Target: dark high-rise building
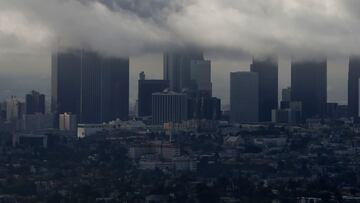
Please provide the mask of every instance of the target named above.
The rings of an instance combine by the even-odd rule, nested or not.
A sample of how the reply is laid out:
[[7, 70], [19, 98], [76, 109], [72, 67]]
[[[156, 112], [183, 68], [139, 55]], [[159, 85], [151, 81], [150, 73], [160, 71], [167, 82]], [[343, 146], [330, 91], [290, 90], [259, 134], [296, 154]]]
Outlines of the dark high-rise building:
[[139, 117], [150, 116], [152, 115], [152, 95], [153, 93], [162, 92], [169, 87], [169, 82], [165, 80], [146, 80], [144, 72], [140, 73], [140, 78], [138, 82], [138, 115]]
[[164, 63], [163, 61], [164, 69], [164, 80], [169, 80], [169, 87], [171, 91], [181, 92], [185, 88], [189, 89], [193, 89], [194, 85], [191, 79], [191, 61], [196, 60], [203, 60], [203, 55], [201, 52], [189, 51], [184, 51], [180, 52], [168, 52], [164, 54]]
[[259, 121], [264, 122], [271, 121], [271, 115], [272, 109], [278, 109], [278, 62], [274, 59], [269, 58], [267, 59], [254, 59], [251, 68], [251, 72], [258, 73], [259, 81]]
[[291, 73], [291, 97], [292, 101], [300, 101], [302, 104], [302, 115], [303, 119], [314, 117], [319, 117], [323, 118], [326, 112], [327, 96], [327, 64], [326, 60], [322, 61], [310, 61], [292, 62]]
[[94, 52], [82, 52], [81, 57], [81, 78], [79, 78], [80, 82], [80, 109], [79, 118], [81, 123], [99, 123], [103, 121], [102, 118], [102, 70], [101, 66], [102, 60], [98, 54]]
[[230, 118], [232, 122], [243, 123], [252, 123], [260, 121], [259, 120], [259, 78], [258, 73], [250, 72], [232, 72], [230, 78], [231, 76], [230, 83]]
[[81, 84], [80, 122], [85, 123], [94, 123], [107, 122], [118, 118], [124, 120], [128, 119], [129, 107], [129, 59], [113, 58], [105, 58], [95, 53], [89, 53], [91, 52], [84, 54], [81, 73], [82, 73]]
[[78, 116], [79, 122], [84, 123], [97, 123], [106, 122], [117, 118], [124, 119], [128, 119], [129, 103], [129, 60], [120, 58], [106, 58], [94, 52], [77, 50], [54, 54], [52, 60], [52, 109], [56, 114], [71, 113]]
[[119, 58], [103, 58], [102, 63], [102, 121], [108, 121], [113, 120], [118, 118], [122, 120], [127, 120], [129, 113], [129, 73], [129, 59]]
[[351, 57], [349, 61], [348, 83], [348, 113], [350, 117], [355, 117], [355, 118], [359, 117], [359, 88], [360, 68], [360, 57]]
[[192, 60], [191, 63], [190, 75], [192, 83], [194, 84], [196, 90], [202, 92], [207, 92], [207, 94], [212, 95], [212, 91], [211, 74], [211, 61], [207, 60]]
[[51, 97], [51, 102], [52, 112], [56, 114], [61, 114], [67, 112], [74, 114], [79, 115], [80, 111], [80, 89], [81, 79], [82, 51], [68, 51], [66, 52], [62, 52], [56, 53], [52, 55]]
[[30, 92], [32, 93], [26, 95], [26, 107], [25, 114], [33, 114], [38, 113], [45, 114], [45, 95], [35, 91]]

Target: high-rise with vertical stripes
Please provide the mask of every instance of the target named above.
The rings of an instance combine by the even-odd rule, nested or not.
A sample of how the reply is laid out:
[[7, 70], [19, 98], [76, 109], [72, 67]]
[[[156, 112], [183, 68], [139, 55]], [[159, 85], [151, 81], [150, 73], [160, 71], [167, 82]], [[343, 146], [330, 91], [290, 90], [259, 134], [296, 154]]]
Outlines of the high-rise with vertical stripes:
[[76, 114], [80, 123], [100, 123], [109, 121], [118, 118], [124, 120], [128, 118], [129, 106], [129, 60], [124, 58], [104, 57], [95, 52], [80, 50], [74, 50], [70, 51], [66, 51], [53, 54], [52, 61], [52, 111], [57, 114], [68, 113]]

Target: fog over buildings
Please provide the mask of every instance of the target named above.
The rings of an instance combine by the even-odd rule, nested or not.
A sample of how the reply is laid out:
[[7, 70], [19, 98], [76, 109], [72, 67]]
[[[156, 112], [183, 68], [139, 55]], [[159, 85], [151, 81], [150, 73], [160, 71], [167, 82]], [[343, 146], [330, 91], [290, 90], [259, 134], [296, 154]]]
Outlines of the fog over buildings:
[[[132, 89], [136, 89], [136, 79], [139, 71], [145, 70], [150, 78], [162, 78], [161, 72], [162, 66], [160, 53], [170, 48], [196, 47], [203, 50], [208, 59], [212, 61], [213, 71], [213, 87], [215, 95], [224, 99], [224, 104], [228, 103], [228, 95], [221, 89], [228, 88], [228, 84], [218, 82], [229, 78], [228, 73], [232, 71], [239, 71], [243, 67], [249, 67], [251, 56], [272, 54], [280, 56], [279, 65], [280, 80], [279, 89], [288, 86], [290, 79], [290, 58], [294, 55], [302, 57], [327, 56], [329, 60], [328, 96], [330, 101], [346, 102], [347, 56], [360, 54], [360, 50], [358, 45], [360, 28], [358, 26], [360, 19], [358, 13], [360, 2], [353, 0], [344, 1], [338, 0], [319, 1], [311, 0], [276, 0], [272, 1], [258, 0], [178, 0], [172, 1], [162, 0], [136, 1], [122, 0], [76, 0], [64, 1], [50, 0], [46, 1], [36, 0], [0, 0], [0, 75], [7, 75], [0, 80], [12, 89], [0, 88], [0, 97], [8, 97], [8, 95], [28, 92], [26, 84], [31, 83], [44, 92], [50, 92], [47, 88], [50, 76], [50, 55], [59, 45], [70, 48], [85, 47], [95, 49], [108, 55], [121, 56], [130, 56]], [[135, 91], [131, 96], [132, 104], [136, 95]]]
[[0, 203], [31, 202], [196, 202], [202, 203], [223, 202], [297, 202], [301, 203], [340, 202], [360, 202], [360, 45], [360, 0], [107, 0], [0, 0], [0, 164]]

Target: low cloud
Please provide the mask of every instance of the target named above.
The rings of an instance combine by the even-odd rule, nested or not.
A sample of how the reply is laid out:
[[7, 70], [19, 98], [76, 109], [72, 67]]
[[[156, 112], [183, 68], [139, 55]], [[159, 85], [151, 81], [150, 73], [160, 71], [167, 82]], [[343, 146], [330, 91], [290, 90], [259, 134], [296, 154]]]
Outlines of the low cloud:
[[0, 0], [0, 44], [2, 48], [1, 52], [24, 52], [38, 50], [50, 51], [58, 46], [67, 47], [88, 47], [110, 55], [131, 56], [151, 52], [160, 52], [170, 48], [193, 47], [200, 48], [210, 52], [238, 53], [250, 55], [263, 55], [308, 56], [343, 56], [360, 54], [360, 49], [358, 45], [360, 40], [360, 16], [358, 12], [360, 8], [360, 2], [356, 0], [327, 0], [323, 1], [313, 0], [145, 0], [17, 0]]

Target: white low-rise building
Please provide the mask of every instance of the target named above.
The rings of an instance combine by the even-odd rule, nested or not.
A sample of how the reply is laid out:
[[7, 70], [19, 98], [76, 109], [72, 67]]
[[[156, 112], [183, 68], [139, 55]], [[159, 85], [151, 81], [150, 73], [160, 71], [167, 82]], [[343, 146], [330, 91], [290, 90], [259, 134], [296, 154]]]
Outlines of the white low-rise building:
[[77, 116], [73, 114], [69, 113], [59, 114], [59, 129], [62, 131], [76, 131], [77, 125]]
[[77, 137], [80, 138], [84, 138], [90, 136], [91, 136], [97, 133], [105, 130], [104, 125], [105, 124], [78, 124], [77, 133]]

